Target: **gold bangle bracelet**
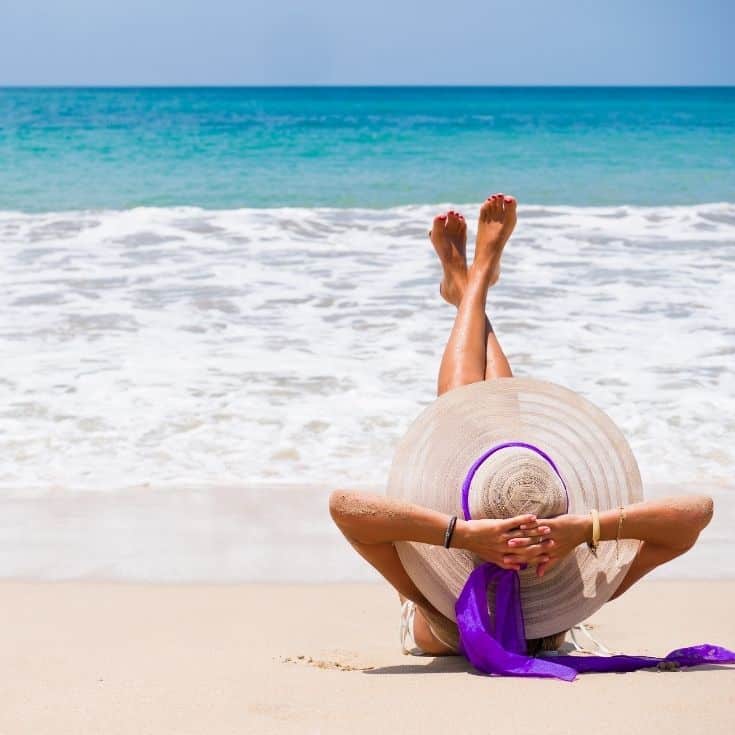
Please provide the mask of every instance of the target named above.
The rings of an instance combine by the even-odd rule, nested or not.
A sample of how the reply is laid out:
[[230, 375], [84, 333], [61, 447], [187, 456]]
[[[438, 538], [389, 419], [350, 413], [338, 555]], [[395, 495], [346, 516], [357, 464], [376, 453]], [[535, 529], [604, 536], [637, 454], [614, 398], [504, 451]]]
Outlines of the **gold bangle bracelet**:
[[592, 538], [590, 542], [588, 542], [588, 546], [591, 552], [596, 555], [600, 537], [600, 527], [599, 514], [596, 509], [591, 509], [590, 512], [592, 520]]
[[625, 517], [625, 513], [624, 506], [619, 506], [619, 514], [617, 530], [616, 541], [616, 561], [620, 562], [619, 561], [619, 544], [621, 537], [622, 532], [622, 528]]

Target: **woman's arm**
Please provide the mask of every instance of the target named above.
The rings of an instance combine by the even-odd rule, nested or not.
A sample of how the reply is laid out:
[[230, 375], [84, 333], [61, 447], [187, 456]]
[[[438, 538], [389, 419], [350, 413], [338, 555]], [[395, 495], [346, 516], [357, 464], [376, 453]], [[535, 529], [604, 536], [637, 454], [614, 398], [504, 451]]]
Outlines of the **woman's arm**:
[[[405, 570], [393, 542], [403, 540], [442, 544], [450, 516], [419, 506], [378, 495], [338, 490], [331, 494], [329, 504], [332, 517], [351, 545], [369, 563], [397, 590], [400, 596], [411, 600], [419, 606], [425, 618], [440, 614], [416, 586]], [[539, 563], [548, 559], [548, 551], [554, 543], [544, 537], [548, 535], [548, 529], [537, 524], [534, 516], [526, 515], [503, 522], [489, 520], [465, 522], [458, 519], [450, 546], [475, 550], [483, 558], [488, 558], [489, 551], [504, 568], [519, 569], [521, 561], [503, 561], [503, 555], [513, 550], [507, 545], [511, 538], [521, 538], [528, 543], [517, 557], [526, 559], [526, 563]], [[519, 527], [524, 521], [529, 530], [502, 530], [514, 523]], [[446, 652], [443, 645], [433, 642], [438, 652]], [[426, 650], [433, 650], [425, 640], [420, 645]]]
[[[646, 573], [656, 567], [682, 554], [693, 546], [702, 530], [707, 526], [712, 517], [713, 507], [712, 499], [706, 496], [674, 496], [625, 506], [620, 538], [637, 539], [643, 542], [636, 559], [617, 594], [621, 593]], [[538, 522], [551, 527], [551, 536], [557, 543], [549, 555], [549, 561], [538, 566], [537, 571], [540, 576], [578, 545], [592, 540], [592, 520], [590, 514], [580, 515], [567, 514]], [[619, 508], [599, 513], [601, 540], [616, 540], [620, 518]], [[510, 544], [525, 544], [522, 539]]]
[[[443, 545], [450, 516], [421, 506], [374, 494], [337, 490], [330, 497], [330, 512], [335, 522], [352, 545], [374, 545], [405, 541], [411, 541], [437, 545]], [[549, 532], [548, 527], [539, 525], [532, 513], [508, 519], [457, 520], [450, 547], [465, 549], [504, 568], [519, 569], [522, 564], [538, 564], [548, 559], [548, 551], [554, 544], [545, 538]], [[510, 538], [525, 541], [522, 548], [514, 549], [509, 547]]]

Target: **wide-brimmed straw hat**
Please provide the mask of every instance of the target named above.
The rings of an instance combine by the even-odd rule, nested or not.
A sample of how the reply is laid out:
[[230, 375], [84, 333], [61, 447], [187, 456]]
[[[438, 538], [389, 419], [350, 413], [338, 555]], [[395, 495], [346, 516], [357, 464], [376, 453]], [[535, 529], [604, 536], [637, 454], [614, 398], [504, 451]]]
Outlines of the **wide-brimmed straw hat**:
[[[463, 518], [505, 518], [527, 513], [547, 518], [566, 513], [586, 514], [592, 509], [603, 511], [642, 500], [641, 478], [633, 453], [619, 429], [605, 413], [575, 392], [551, 383], [525, 378], [507, 378], [470, 384], [443, 394], [421, 413], [398, 444], [388, 482], [388, 495]], [[638, 540], [601, 541], [595, 554], [583, 543], [539, 579], [531, 566], [519, 573], [522, 608], [527, 639], [538, 638], [564, 631], [581, 622], [608, 601], [621, 582], [639, 547]], [[409, 576], [430, 602], [445, 616], [455, 621], [455, 603], [470, 573], [484, 560], [465, 550], [412, 542], [396, 542], [397, 551]]]

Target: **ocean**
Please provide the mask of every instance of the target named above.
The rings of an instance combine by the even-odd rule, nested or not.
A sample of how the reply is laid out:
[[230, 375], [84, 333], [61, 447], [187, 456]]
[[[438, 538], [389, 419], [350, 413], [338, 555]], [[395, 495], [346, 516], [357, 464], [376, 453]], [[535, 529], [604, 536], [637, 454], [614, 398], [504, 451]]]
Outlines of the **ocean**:
[[519, 197], [519, 224], [506, 252], [501, 282], [489, 297], [489, 314], [516, 373], [559, 382], [593, 399], [621, 425], [639, 460], [645, 483], [729, 482], [735, 468], [735, 380], [732, 369], [735, 352], [735, 88], [312, 88], [192, 89], [0, 89], [0, 351], [0, 488], [114, 491], [137, 485], [276, 483], [351, 487], [380, 486], [387, 474], [393, 445], [417, 413], [434, 397], [436, 372], [453, 311], [438, 298], [439, 267], [426, 234], [433, 215], [452, 205], [473, 221], [480, 201], [497, 190]]
[[0, 89], [0, 204], [2, 209], [35, 212], [70, 210], [124, 210], [136, 207], [195, 206], [210, 209], [275, 208], [290, 207], [389, 208], [403, 205], [478, 202], [489, 189], [502, 188], [515, 193], [523, 204], [601, 206], [629, 205], [658, 206], [732, 202], [735, 196], [735, 88], [420, 88]]

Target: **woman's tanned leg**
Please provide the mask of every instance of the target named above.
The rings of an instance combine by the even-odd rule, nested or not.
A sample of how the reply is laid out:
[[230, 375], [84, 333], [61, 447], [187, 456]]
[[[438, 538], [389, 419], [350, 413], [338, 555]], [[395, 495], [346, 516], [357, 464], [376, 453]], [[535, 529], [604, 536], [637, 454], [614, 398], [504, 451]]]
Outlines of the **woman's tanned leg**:
[[[497, 193], [483, 204], [480, 211], [474, 262], [468, 271], [465, 256], [466, 228], [462, 215], [452, 211], [434, 219], [430, 235], [443, 267], [443, 276], [440, 292], [444, 299], [457, 306], [457, 313], [440, 365], [437, 389], [438, 395], [463, 385], [479, 381], [512, 376], [511, 368], [486, 315], [486, 303], [488, 290], [499, 278], [502, 251], [516, 224], [516, 200]], [[428, 653], [439, 655], [455, 652], [433, 635], [429, 622], [430, 612], [417, 605], [414, 621], [414, 637], [418, 646]]]
[[486, 361], [485, 380], [490, 380], [498, 378], [513, 377], [511, 368], [507, 358], [503, 351], [491, 324], [488, 319], [486, 327]]
[[510, 367], [485, 312], [488, 289], [498, 281], [502, 251], [516, 224], [516, 200], [496, 193], [481, 206], [474, 261], [470, 269], [462, 275], [460, 257], [444, 257], [433, 233], [442, 225], [452, 233], [458, 220], [451, 211], [445, 218], [436, 218], [432, 230], [432, 240], [442, 261], [444, 276], [442, 283], [442, 296], [457, 303], [457, 314], [441, 362], [438, 379], [438, 395], [460, 386], [479, 381], [512, 375]]
[[441, 395], [446, 392], [460, 386], [484, 380], [486, 369], [486, 322], [485, 309], [488, 286], [488, 278], [486, 273], [471, 269], [469, 280], [455, 318], [454, 324], [444, 351], [440, 366], [437, 384], [437, 394]]

